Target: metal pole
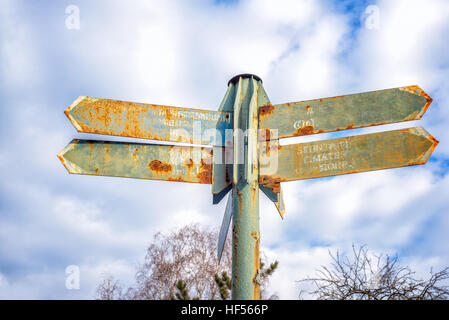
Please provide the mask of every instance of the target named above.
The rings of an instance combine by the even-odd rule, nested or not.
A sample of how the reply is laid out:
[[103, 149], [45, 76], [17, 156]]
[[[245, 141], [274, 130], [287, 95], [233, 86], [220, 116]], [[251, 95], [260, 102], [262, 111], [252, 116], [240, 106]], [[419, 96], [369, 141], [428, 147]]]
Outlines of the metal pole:
[[233, 203], [232, 262], [232, 300], [260, 300], [259, 249], [260, 234], [259, 227], [259, 204], [258, 161], [258, 89], [262, 84], [261, 79], [254, 75], [245, 74], [237, 76], [230, 80], [236, 91], [234, 105], [234, 132], [233, 143], [234, 153], [232, 191]]

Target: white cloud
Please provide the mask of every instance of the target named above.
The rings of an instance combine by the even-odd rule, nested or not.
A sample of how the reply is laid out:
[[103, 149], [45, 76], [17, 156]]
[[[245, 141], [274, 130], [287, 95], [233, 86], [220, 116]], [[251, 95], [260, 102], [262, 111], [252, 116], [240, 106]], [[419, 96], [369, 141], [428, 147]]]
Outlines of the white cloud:
[[298, 281], [313, 275], [318, 267], [326, 264], [330, 261], [329, 250], [333, 251], [333, 248], [318, 247], [312, 248], [296, 248], [292, 249], [281, 248], [273, 251], [263, 248], [267, 258], [270, 263], [276, 260], [280, 261], [278, 268], [270, 279], [268, 291], [271, 293], [277, 293], [281, 299], [288, 299], [293, 300], [298, 299], [301, 291], [303, 291], [303, 299], [311, 299], [311, 296], [306, 292], [312, 289], [309, 284]]
[[2, 289], [2, 290], [8, 287], [8, 283], [7, 279], [4, 275], [0, 273], [0, 289]]

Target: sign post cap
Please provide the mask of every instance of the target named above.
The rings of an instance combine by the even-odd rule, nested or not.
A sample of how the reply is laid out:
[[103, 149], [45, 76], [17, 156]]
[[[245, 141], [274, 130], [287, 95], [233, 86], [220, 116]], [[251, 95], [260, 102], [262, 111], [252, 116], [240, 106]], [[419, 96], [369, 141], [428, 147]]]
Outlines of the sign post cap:
[[256, 75], [247, 73], [243, 73], [245, 74], [239, 74], [235, 76], [228, 81], [228, 87], [231, 83], [235, 84], [238, 83], [240, 77], [244, 79], [247, 78], [253, 78], [257, 81], [261, 81], [262, 82], [261, 78]]

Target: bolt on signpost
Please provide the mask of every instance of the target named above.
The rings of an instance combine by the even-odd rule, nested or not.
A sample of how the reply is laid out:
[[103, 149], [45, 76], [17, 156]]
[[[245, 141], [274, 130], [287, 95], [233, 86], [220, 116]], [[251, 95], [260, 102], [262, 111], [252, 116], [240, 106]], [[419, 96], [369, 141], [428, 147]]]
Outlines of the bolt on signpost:
[[84, 97], [79, 97], [65, 112], [76, 129], [81, 132], [195, 144], [204, 146], [189, 146], [131, 143], [75, 139], [57, 155], [70, 173], [211, 184], [214, 205], [218, 203], [230, 192], [219, 235], [217, 256], [220, 261], [231, 219], [233, 223], [232, 232], [232, 298], [241, 300], [260, 299], [260, 279], [259, 250], [260, 240], [259, 217], [259, 189], [272, 201], [283, 219], [285, 213], [281, 182], [330, 176], [422, 164], [426, 163], [438, 143], [430, 134], [420, 127], [281, 146], [278, 139], [420, 119], [433, 100], [417, 85], [336, 97], [272, 105], [258, 76], [244, 73], [229, 80], [227, 91], [218, 111], [203, 110]]

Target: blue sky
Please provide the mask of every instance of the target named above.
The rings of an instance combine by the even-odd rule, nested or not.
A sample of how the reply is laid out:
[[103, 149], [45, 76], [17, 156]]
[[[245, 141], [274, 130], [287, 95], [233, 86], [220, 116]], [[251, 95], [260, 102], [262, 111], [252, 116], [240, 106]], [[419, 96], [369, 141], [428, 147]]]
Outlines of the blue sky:
[[[102, 136], [77, 133], [63, 112], [79, 95], [216, 110], [225, 92], [227, 81], [236, 74], [246, 72], [259, 74], [272, 103], [279, 103], [418, 84], [435, 100], [420, 121], [286, 140], [284, 144], [421, 125], [441, 142], [426, 166], [420, 166], [284, 184], [286, 211], [285, 221], [281, 221], [273, 205], [261, 195], [261, 245], [269, 259], [280, 261], [280, 269], [273, 277], [271, 288], [283, 298], [296, 298], [300, 290], [294, 281], [312, 273], [315, 268], [328, 262], [328, 250], [349, 251], [352, 243], [367, 246], [376, 252], [399, 253], [401, 260], [425, 277], [431, 266], [437, 269], [449, 265], [449, 218], [448, 177], [449, 56], [447, 37], [449, 30], [449, 3], [443, 0], [337, 1], [205, 1], [35, 1], [1, 0], [0, 13], [0, 172], [0, 298], [91, 299], [103, 274], [108, 273], [130, 284], [154, 233], [196, 222], [208, 227], [219, 227], [226, 203], [212, 206], [210, 186], [180, 183], [69, 175], [55, 155], [74, 138], [106, 139]], [[80, 266], [80, 290], [67, 290], [65, 268], [70, 265]], [[80, 29], [66, 29], [66, 7], [75, 4], [80, 11]], [[373, 26], [373, 16], [365, 13], [370, 4], [377, 10], [378, 18]]]

